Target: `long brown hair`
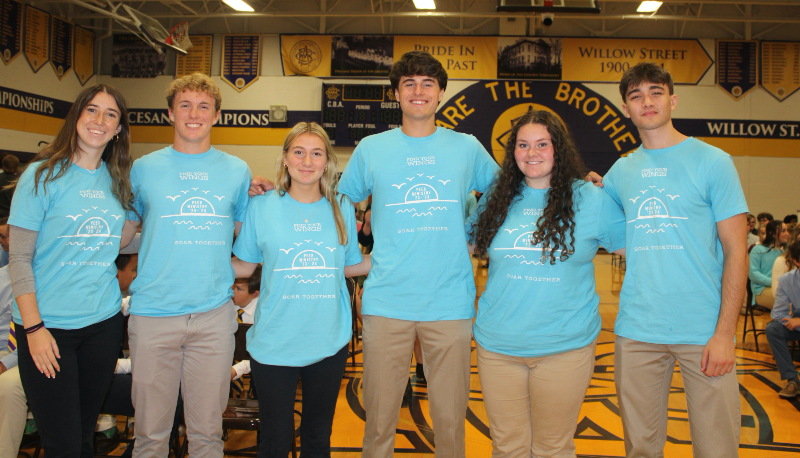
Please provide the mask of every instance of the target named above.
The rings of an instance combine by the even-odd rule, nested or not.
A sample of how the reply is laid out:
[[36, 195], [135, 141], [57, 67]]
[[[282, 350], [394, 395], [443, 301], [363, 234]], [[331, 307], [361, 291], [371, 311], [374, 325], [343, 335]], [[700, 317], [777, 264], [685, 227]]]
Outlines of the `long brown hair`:
[[476, 244], [475, 252], [479, 255], [485, 255], [491, 243], [507, 217], [509, 209], [515, 202], [521, 199], [522, 192], [526, 185], [525, 176], [516, 164], [515, 151], [518, 133], [522, 126], [529, 124], [539, 124], [544, 126], [551, 135], [554, 152], [554, 161], [550, 181], [550, 188], [546, 193], [546, 207], [537, 222], [537, 229], [534, 233], [531, 241], [533, 245], [543, 243], [542, 262], [549, 256], [551, 265], [556, 263], [555, 251], [561, 250], [560, 261], [566, 261], [574, 251], [574, 210], [573, 187], [575, 182], [582, 179], [585, 167], [570, 136], [562, 122], [552, 113], [542, 110], [530, 110], [516, 122], [507, 141], [505, 158], [503, 162], [501, 172], [492, 189], [484, 198], [488, 199], [486, 206], [472, 232]]
[[99, 84], [81, 92], [67, 114], [63, 125], [53, 142], [35, 156], [32, 162], [43, 161], [37, 168], [34, 178], [34, 193], [38, 192], [40, 181], [46, 194], [47, 184], [63, 176], [72, 165], [72, 161], [79, 153], [77, 123], [86, 106], [91, 102], [98, 93], [103, 92], [113, 97], [119, 110], [120, 117], [119, 122], [120, 130], [115, 139], [108, 142], [101, 156], [102, 161], [105, 162], [112, 180], [112, 192], [126, 211], [133, 210], [133, 196], [129, 177], [132, 161], [130, 154], [130, 130], [127, 107], [124, 99], [118, 91], [103, 84]]
[[[334, 153], [329, 137], [323, 128], [317, 123], [300, 122], [293, 127], [285, 139], [282, 156], [278, 163], [277, 181], [276, 185], [279, 194], [283, 196], [291, 186], [291, 177], [283, 164], [283, 159], [286, 155], [293, 141], [301, 135], [306, 133], [318, 136], [324, 142], [326, 153], [326, 168], [319, 182], [320, 192], [330, 203], [332, 208], [340, 245], [346, 245], [348, 240], [346, 227], [339, 204], [336, 200], [338, 175], [337, 171], [338, 161]], [[342, 195], [341, 200], [343, 204], [346, 198]]]

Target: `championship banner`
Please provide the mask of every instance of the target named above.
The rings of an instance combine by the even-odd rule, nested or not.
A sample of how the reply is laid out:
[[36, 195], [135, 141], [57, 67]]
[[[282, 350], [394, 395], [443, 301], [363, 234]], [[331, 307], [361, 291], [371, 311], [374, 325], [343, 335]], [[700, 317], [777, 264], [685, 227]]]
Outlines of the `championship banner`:
[[779, 101], [783, 101], [800, 88], [800, 42], [789, 42], [761, 41], [760, 84], [764, 89]]
[[22, 49], [23, 11], [23, 3], [16, 0], [0, 0], [0, 56], [5, 64], [7, 65], [19, 55]]
[[305, 36], [299, 35], [281, 35], [281, 52], [284, 75], [298, 75], [322, 77], [331, 76], [331, 52], [333, 40], [332, 36], [316, 35]]
[[26, 6], [26, 13], [24, 37], [24, 53], [35, 74], [38, 70], [49, 61], [49, 34], [50, 14], [46, 12], [30, 6]]
[[717, 64], [716, 74], [717, 78], [717, 85], [738, 100], [757, 86], [758, 66], [758, 52], [757, 41], [735, 40], [717, 40], [716, 44]]
[[223, 40], [221, 66], [221, 78], [239, 92], [241, 92], [260, 77], [260, 35], [223, 35]]
[[50, 49], [50, 62], [55, 72], [59, 79], [63, 79], [66, 74], [72, 69], [73, 53], [73, 24], [70, 23], [57, 17], [52, 18]]
[[563, 38], [563, 71], [561, 79], [570, 81], [593, 82], [614, 82], [618, 83], [624, 71], [642, 62], [653, 62], [668, 70], [676, 84], [697, 84], [711, 67], [713, 63], [712, 59], [702, 46], [698, 40], [651, 39], [647, 40], [635, 39], [567, 38]]
[[95, 74], [94, 67], [94, 46], [95, 36], [94, 32], [79, 26], [74, 26], [74, 39], [73, 64], [75, 73], [82, 86]]
[[188, 55], [177, 55], [175, 75], [178, 78], [198, 72], [207, 75], [211, 74], [212, 51], [213, 43], [213, 35], [188, 35], [193, 45], [188, 51]]
[[134, 34], [122, 34], [113, 36], [112, 61], [112, 77], [123, 78], [152, 78], [164, 74], [166, 54], [162, 53], [160, 54], [153, 48]]
[[637, 129], [612, 102], [580, 83], [541, 81], [498, 80], [494, 81], [481, 81], [468, 87], [448, 100], [436, 113], [436, 125], [474, 135], [501, 165], [504, 160], [508, 138], [514, 122], [529, 110], [545, 110], [556, 114], [564, 123], [572, 135], [578, 150], [589, 168], [603, 175], [620, 156], [633, 150], [640, 144]]

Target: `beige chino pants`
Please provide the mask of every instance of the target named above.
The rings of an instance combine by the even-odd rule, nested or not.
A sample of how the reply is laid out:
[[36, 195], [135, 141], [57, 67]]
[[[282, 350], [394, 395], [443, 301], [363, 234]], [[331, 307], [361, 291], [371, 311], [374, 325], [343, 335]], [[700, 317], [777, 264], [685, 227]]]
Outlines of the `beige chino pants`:
[[739, 386], [735, 369], [727, 374], [711, 378], [701, 372], [700, 366], [704, 345], [669, 345], [645, 343], [617, 336], [615, 344], [615, 381], [623, 425], [626, 454], [627, 458], [663, 458], [668, 424], [667, 411], [675, 361], [679, 364], [684, 385], [694, 458], [729, 458], [738, 456], [741, 421], [741, 414]]
[[582, 348], [558, 354], [541, 357], [515, 357], [489, 351], [477, 344], [477, 359], [483, 397], [492, 437], [492, 458], [572, 458], [576, 456], [574, 438], [579, 412], [594, 369], [596, 341]]

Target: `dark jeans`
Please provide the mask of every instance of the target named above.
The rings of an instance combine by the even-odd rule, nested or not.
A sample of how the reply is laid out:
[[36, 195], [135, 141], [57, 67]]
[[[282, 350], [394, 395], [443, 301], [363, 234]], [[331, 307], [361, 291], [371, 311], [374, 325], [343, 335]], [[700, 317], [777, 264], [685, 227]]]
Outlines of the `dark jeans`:
[[42, 445], [48, 458], [74, 457], [89, 458], [93, 456], [93, 445], [95, 425], [114, 373], [117, 357], [120, 351], [124, 319], [121, 312], [106, 320], [75, 330], [49, 329], [58, 346], [60, 371], [51, 379], [40, 373], [31, 357], [26, 334], [22, 332], [17, 333], [20, 377], [27, 399], [38, 426]]
[[782, 324], [776, 321], [771, 321], [766, 328], [766, 335], [782, 380], [788, 380], [797, 377], [797, 372], [788, 345], [788, 341], [800, 341], [800, 331], [791, 331]]
[[294, 426], [294, 408], [298, 376], [301, 376], [303, 403], [300, 433], [303, 458], [330, 458], [330, 437], [335, 409], [348, 354], [348, 345], [345, 346], [335, 354], [316, 363], [303, 367], [274, 366], [261, 364], [255, 360], [251, 360], [251, 367], [253, 378], [259, 394], [258, 402], [261, 425], [261, 443], [258, 458], [286, 458], [291, 449]]

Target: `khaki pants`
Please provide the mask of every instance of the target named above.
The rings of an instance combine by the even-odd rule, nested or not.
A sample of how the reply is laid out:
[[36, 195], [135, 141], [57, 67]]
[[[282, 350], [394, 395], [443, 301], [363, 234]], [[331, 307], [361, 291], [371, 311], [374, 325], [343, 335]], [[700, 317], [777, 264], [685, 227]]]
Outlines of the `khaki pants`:
[[20, 377], [18, 365], [0, 375], [0, 458], [16, 458], [23, 435], [28, 411], [27, 401]]
[[574, 439], [579, 412], [594, 369], [596, 341], [586, 347], [558, 354], [542, 357], [515, 357], [492, 352], [477, 345], [477, 359], [483, 397], [491, 431], [494, 458], [528, 458], [533, 457], [572, 458], [576, 456]]
[[761, 306], [771, 310], [773, 308], [775, 300], [775, 295], [771, 287], [766, 287], [760, 294], [755, 297], [756, 303]]
[[675, 362], [680, 365], [685, 391], [691, 437], [693, 444], [693, 456], [697, 458], [728, 458], [737, 456], [740, 434], [740, 399], [736, 370], [722, 376], [708, 377], [700, 371], [700, 364], [704, 345], [669, 345], [645, 343], [617, 336], [615, 346], [615, 381], [623, 425], [626, 454], [627, 458], [662, 458], [667, 432], [667, 413], [669, 394]]
[[193, 458], [218, 458], [223, 456], [222, 427], [222, 415], [227, 405], [234, 346], [234, 333], [238, 326], [235, 309], [231, 300], [219, 307], [205, 313], [167, 317], [148, 317], [131, 315], [129, 323], [129, 337], [133, 376], [132, 399], [136, 414], [136, 439], [134, 457], [164, 458], [168, 456], [168, 443], [178, 397], [179, 387], [183, 398], [189, 453]]
[[366, 418], [362, 458], [389, 458], [393, 456], [396, 431], [403, 393], [408, 381], [410, 364], [415, 338], [419, 337], [423, 353], [425, 377], [427, 381], [431, 417], [435, 434], [435, 449], [437, 458], [463, 458], [465, 454], [465, 420], [469, 393], [472, 319], [423, 322], [401, 320], [369, 315], [363, 315], [364, 399]]

